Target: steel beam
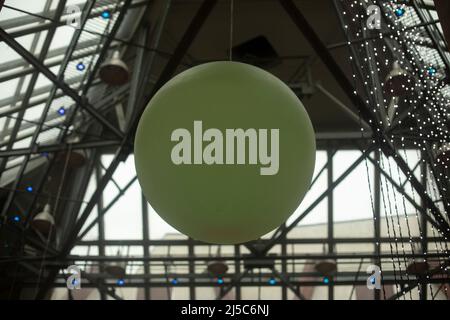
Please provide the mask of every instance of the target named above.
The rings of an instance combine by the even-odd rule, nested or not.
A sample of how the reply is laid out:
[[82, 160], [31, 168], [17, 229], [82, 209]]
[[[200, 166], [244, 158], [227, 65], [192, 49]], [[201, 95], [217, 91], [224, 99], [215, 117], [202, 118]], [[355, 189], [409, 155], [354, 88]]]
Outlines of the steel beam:
[[[134, 183], [137, 179], [137, 176], [135, 176], [121, 189], [119, 189], [119, 193], [109, 202], [107, 206], [99, 210], [98, 216], [88, 225], [78, 237], [78, 238], [77, 242], [81, 241], [86, 234], [102, 219], [103, 219], [105, 215], [114, 205], [126, 192]], [[99, 176], [98, 182], [100, 181], [100, 177]]]
[[434, 1], [436, 8], [444, 34], [446, 38], [448, 46], [449, 51], [450, 49], [450, 2], [447, 0], [434, 0]]
[[[30, 34], [32, 34], [50, 29], [53, 23], [44, 24], [16, 31], [10, 33], [11, 36], [15, 38], [24, 36]], [[99, 9], [91, 13], [89, 16], [90, 20], [92, 18], [98, 17], [104, 9], [112, 9], [118, 4], [113, 3], [111, 4], [107, 4]], [[129, 8], [137, 8], [148, 4], [153, 0], [143, 0], [141, 1], [136, 1], [131, 4]], [[67, 25], [67, 21], [71, 18], [69, 17], [61, 19], [57, 21], [53, 21], [57, 27]], [[36, 17], [36, 20], [30, 23], [35, 23], [42, 20], [44, 18]]]
[[283, 287], [286, 286], [293, 292], [295, 296], [296, 296], [301, 300], [306, 300], [306, 299], [298, 289], [297, 290], [298, 286], [296, 288], [293, 284], [285, 275], [279, 272], [274, 268], [272, 271], [281, 281], [284, 285]]
[[[287, 255], [263, 256], [255, 256], [251, 255], [241, 256], [210, 256], [206, 255], [188, 256], [167, 256], [163, 255], [147, 257], [141, 256], [131, 256], [127, 257], [119, 256], [97, 256], [75, 255], [69, 255], [65, 258], [58, 256], [48, 257], [48, 262], [53, 261], [53, 264], [62, 264], [75, 261], [85, 261], [110, 262], [125, 261], [129, 262], [138, 261], [153, 261], [151, 262], [159, 261], [163, 262], [178, 261], [234, 261], [239, 260], [243, 261], [264, 260], [273, 260], [277, 261], [288, 260], [324, 260], [322, 259], [349, 260], [372, 259], [377, 257], [376, 253], [366, 252], [354, 253], [313, 254], [299, 254]], [[432, 252], [427, 254], [419, 253], [406, 253], [402, 256], [405, 258], [426, 258], [430, 259], [435, 258], [444, 258], [449, 256], [445, 253]], [[379, 257], [391, 261], [392, 257], [391, 253], [381, 253]], [[12, 258], [10, 257], [1, 257], [0, 261]], [[31, 257], [26, 260], [33, 260]], [[34, 260], [39, 260], [39, 257]]]
[[369, 110], [360, 96], [353, 94], [355, 89], [340, 66], [337, 63], [319, 37], [292, 0], [279, 0], [279, 2], [308, 41], [322, 61], [327, 67], [343, 91], [357, 108], [361, 116], [371, 127], [374, 134], [374, 138], [385, 154], [393, 157], [402, 172], [408, 177], [410, 177], [412, 185], [431, 212], [440, 227], [438, 231], [450, 237], [450, 227], [438, 209], [415, 176], [410, 174], [410, 170], [407, 164], [397, 153], [394, 147], [384, 132], [384, 129], [380, 126], [376, 116]]
[[92, 141], [76, 143], [66, 143], [50, 145], [41, 145], [43, 146], [36, 145], [30, 148], [25, 148], [6, 150], [0, 150], [0, 158], [27, 155], [47, 153], [55, 153], [60, 151], [64, 151], [70, 148], [72, 150], [113, 147], [120, 145], [120, 141], [112, 140], [106, 140], [102, 141]]
[[373, 165], [378, 168], [379, 172], [390, 182], [392, 186], [394, 186], [396, 190], [402, 194], [408, 201], [412, 205], [423, 215], [424, 215], [427, 219], [435, 228], [439, 229], [439, 225], [427, 214], [427, 211], [425, 207], [420, 205], [415, 202], [413, 198], [406, 193], [405, 189], [400, 186], [391, 176], [390, 174], [383, 170], [379, 164], [375, 160], [370, 157], [368, 157], [368, 158]]
[[[442, 268], [447, 268], [450, 264], [450, 260], [447, 260], [439, 266], [428, 272], [427, 276], [428, 276], [426, 280], [424, 281], [427, 283], [438, 283], [445, 282], [449, 283], [450, 281], [450, 277], [447, 277], [447, 279], [433, 279], [432, 276], [437, 274], [441, 272]], [[415, 288], [419, 285], [419, 282], [411, 282], [408, 286], [399, 292], [388, 298], [386, 299], [389, 300], [395, 300], [399, 298], [405, 294], [409, 292]]]
[[[177, 47], [174, 54], [163, 71], [155, 86], [162, 86], [175, 71], [177, 66], [187, 51], [198, 32], [214, 7], [217, 1], [204, 1]], [[124, 140], [116, 155], [97, 188], [81, 216], [74, 229], [73, 235], [65, 246], [63, 252], [68, 252], [75, 242], [77, 234], [92, 209], [96, 199], [101, 193], [123, 157], [123, 153], [130, 150], [124, 150], [126, 140]], [[135, 117], [133, 120], [133, 125], [129, 127], [129, 132], [134, 132], [134, 129], [137, 125], [139, 118]], [[141, 107], [141, 113], [143, 110]]]
[[249, 271], [249, 269], [247, 269], [243, 271], [245, 272], [240, 273], [236, 273], [232, 279], [229, 285], [223, 288], [220, 292], [216, 299], [217, 300], [222, 300], [226, 295], [229, 292], [233, 289], [233, 287], [237, 285], [237, 284], [242, 285], [242, 284], [241, 280], [248, 275]]
[[[339, 286], [366, 285], [366, 276], [362, 279], [359, 279], [355, 282], [353, 278], [345, 279], [338, 279], [334, 281], [334, 285]], [[120, 286], [113, 282], [108, 283], [107, 286], [113, 288], [117, 287], [134, 288], [142, 288], [146, 285], [142, 281], [136, 282], [133, 281]], [[309, 287], [307, 286], [327, 286], [329, 285], [322, 282], [324, 281], [294, 281], [291, 283], [295, 286]], [[267, 283], [267, 281], [255, 281], [247, 282], [243, 281], [241, 284], [242, 287], [252, 287], [256, 286], [272, 288], [275, 287]], [[404, 285], [413, 286], [416, 284], [414, 281], [387, 279], [384, 285], [392, 285], [398, 283]], [[165, 288], [171, 288], [173, 285], [164, 281], [152, 282], [152, 287]], [[24, 281], [16, 284], [24, 288], [36, 286], [36, 282]], [[210, 287], [213, 285], [211, 281], [202, 281], [197, 283], [197, 287]], [[60, 281], [55, 283], [54, 287], [58, 288], [59, 287], [66, 288], [65, 279], [60, 279]], [[440, 279], [429, 279], [427, 283], [437, 284], [441, 284], [442, 280]], [[85, 284], [83, 288], [97, 288], [97, 284]], [[188, 287], [188, 283], [178, 283], [176, 287]], [[450, 282], [448, 279], [447, 283]]]
[[[18, 42], [11, 38], [9, 36], [1, 27], [0, 30], [0, 38], [12, 40], [12, 43], [7, 42], [8, 45], [18, 53], [22, 50], [24, 52], [29, 56], [33, 58], [33, 61], [38, 64], [42, 64], [49, 49], [57, 27], [53, 25], [49, 31], [42, 46], [41, 50], [37, 58], [20, 45]], [[15, 138], [19, 132], [22, 119], [24, 115], [24, 110], [18, 113], [18, 118], [14, 124], [13, 129], [8, 140], [7, 149], [12, 148]], [[39, 74], [36, 70], [32, 76], [28, 85], [24, 98], [22, 102], [22, 106], [28, 104], [29, 100], [31, 96], [37, 81]], [[5, 217], [11, 205], [14, 197], [14, 192], [11, 190], [8, 194], [0, 213], [0, 217]], [[14, 190], [18, 187], [21, 178], [25, 170], [25, 165], [22, 163], [17, 173], [15, 181], [13, 183], [12, 189]], [[56, 11], [56, 15], [59, 16], [65, 8], [66, 0], [62, 0], [58, 5]], [[7, 164], [7, 159], [1, 159], [0, 170], [0, 179]]]
[[[450, 72], [450, 62], [447, 55], [444, 52], [439, 41], [436, 36], [436, 33], [440, 34], [440, 32], [436, 25], [425, 25], [425, 29], [428, 35], [432, 41], [434, 45], [448, 72]], [[423, 0], [412, 0], [412, 4], [418, 16], [422, 23], [425, 23], [429, 21], [425, 16], [422, 10], [424, 10], [419, 7], [419, 3], [423, 5]], [[442, 24], [443, 26], [448, 28], [448, 25]], [[440, 8], [442, 4], [438, 2]], [[447, 5], [447, 8], [450, 8], [450, 6]], [[449, 15], [447, 12], [447, 18]]]
[[370, 153], [372, 151], [373, 145], [372, 147], [363, 152], [361, 156], [343, 173], [330, 185], [328, 187], [307, 209], [288, 226], [285, 228], [279, 228], [273, 235], [262, 251], [262, 253], [266, 253], [278, 242], [281, 237], [285, 235], [290, 231], [308, 214], [326, 197], [333, 191], [335, 187], [341, 183]]
[[[105, 240], [104, 244], [110, 246], [126, 245], [137, 246], [178, 246], [187, 245], [186, 240], [178, 239], [152, 239], [146, 240]], [[350, 238], [342, 238], [341, 237], [332, 239], [334, 245], [339, 244], [375, 244], [375, 241], [379, 240], [380, 243], [387, 243], [392, 241], [392, 238], [386, 237], [381, 237], [378, 239], [372, 237]], [[286, 244], [322, 244], [328, 240], [327, 238], [286, 238]], [[422, 239], [419, 237], [408, 238], [410, 237], [397, 237], [397, 243], [421, 243]], [[77, 242], [77, 245], [84, 246], [89, 246], [102, 244], [97, 240], [85, 240]], [[194, 246], [209, 246], [210, 244], [203, 242], [194, 240]], [[428, 241], [433, 242], [443, 240], [440, 237], [428, 237]], [[267, 244], [270, 239], [261, 239], [258, 241], [262, 244]]]
[[[129, 135], [134, 132], [139, 120], [140, 115], [144, 109], [142, 106], [137, 106], [138, 110], [134, 118], [131, 119], [131, 125], [128, 129], [123, 140], [116, 153], [109, 167], [106, 171], [98, 186], [75, 225], [71, 231], [61, 249], [61, 257], [67, 256], [75, 243], [79, 232], [87, 219], [97, 200], [103, 191], [121, 161], [124, 160], [130, 151], [128, 145]], [[151, 95], [147, 98], [150, 99], [153, 95], [173, 74], [201, 28], [217, 2], [217, 0], [205, 0], [200, 7], [197, 13], [190, 24], [175, 50], [174, 54], [170, 59], [156, 83]], [[50, 286], [57, 273], [56, 271], [48, 276], [46, 282], [38, 294], [38, 298], [42, 298]]]
[[113, 125], [105, 118], [83, 97], [78, 95], [78, 93], [63, 81], [60, 81], [56, 75], [47, 68], [46, 68], [42, 62], [37, 59], [31, 54], [2, 28], [0, 26], [0, 37], [5, 42], [27, 61], [35, 67], [40, 72], [48, 78], [55, 85], [76, 102], [80, 106], [84, 109], [102, 124], [106, 128], [107, 128], [119, 138], [123, 138], [123, 133]]

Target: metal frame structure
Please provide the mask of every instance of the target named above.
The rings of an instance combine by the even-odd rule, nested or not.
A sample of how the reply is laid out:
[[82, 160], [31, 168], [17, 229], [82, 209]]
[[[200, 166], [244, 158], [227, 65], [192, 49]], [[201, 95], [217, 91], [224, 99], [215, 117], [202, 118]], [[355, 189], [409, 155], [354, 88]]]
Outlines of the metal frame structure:
[[[450, 233], [448, 172], [435, 165], [435, 143], [449, 143], [449, 119], [443, 118], [448, 112], [449, 100], [450, 56], [443, 37], [430, 13], [435, 8], [420, 0], [403, 2], [415, 19], [398, 21], [392, 14], [392, 2], [374, 1], [382, 10], [384, 29], [372, 34], [349, 19], [349, 15], [366, 17], [366, 2], [360, 1], [357, 9], [339, 0], [333, 0], [346, 40], [344, 44], [326, 45], [292, 0], [278, 0], [280, 5], [339, 84], [354, 108], [349, 108], [318, 84], [318, 89], [351, 115], [364, 132], [342, 138], [319, 137], [321, 149], [326, 152], [327, 161], [313, 180], [312, 185], [326, 172], [327, 188], [294, 220], [279, 227], [271, 236], [252, 243], [234, 246], [228, 255], [196, 254], [197, 249], [210, 245], [186, 238], [154, 240], [149, 233], [149, 215], [147, 202], [141, 196], [142, 240], [105, 240], [105, 218], [108, 212], [136, 181], [135, 176], [122, 187], [112, 178], [116, 170], [132, 152], [132, 139], [140, 116], [149, 100], [177, 71], [193, 42], [218, 1], [206, 0], [202, 2], [171, 54], [159, 52], [158, 47], [172, 1], [162, 1], [159, 5], [145, 1], [85, 1], [80, 28], [76, 30], [66, 50], [49, 50], [55, 30], [71, 18], [64, 14], [65, 1], [60, 1], [56, 9], [29, 16], [23, 21], [25, 28], [10, 32], [5, 31], [18, 26], [12, 20], [0, 25], [0, 38], [23, 58], [25, 62], [12, 62], [0, 67], [4, 71], [15, 66], [23, 68], [0, 77], [0, 82], [32, 75], [20, 103], [12, 98], [0, 102], [0, 118], [16, 115], [14, 125], [0, 133], [6, 140], [0, 142], [0, 178], [14, 174], [2, 204], [0, 232], [20, 243], [17, 249], [0, 256], [0, 265], [14, 265], [14, 287], [30, 291], [33, 298], [47, 299], [52, 288], [65, 287], [65, 275], [60, 271], [72, 263], [98, 267], [98, 271], [86, 272], [86, 288], [95, 287], [100, 291], [100, 298], [122, 299], [114, 290], [119, 286], [104, 270], [108, 263], [126, 262], [138, 265], [142, 272], [126, 275], [124, 287], [143, 288], [145, 299], [152, 299], [151, 287], [188, 287], [191, 300], [198, 297], [196, 288], [216, 286], [210, 275], [198, 271], [211, 261], [222, 261], [233, 266], [233, 271], [224, 275], [224, 284], [218, 287], [217, 299], [222, 299], [233, 290], [235, 299], [241, 299], [243, 287], [274, 286], [266, 280], [273, 276], [284, 300], [290, 295], [298, 299], [308, 299], [303, 289], [307, 287], [328, 286], [328, 299], [334, 299], [336, 286], [364, 286], [368, 277], [361, 268], [363, 261], [382, 266], [383, 285], [395, 285], [397, 291], [390, 296], [374, 290], [374, 299], [401, 299], [419, 286], [420, 299], [427, 299], [433, 283], [443, 291], [450, 281], [448, 269], [450, 262], [448, 247]], [[439, 121], [439, 134], [436, 126], [413, 131], [412, 143], [405, 144], [400, 137], [408, 127], [399, 121], [391, 126], [386, 126], [381, 75], [387, 70], [377, 70], [373, 47], [381, 45], [387, 48], [386, 58], [397, 59], [406, 56], [419, 73], [430, 64], [422, 53], [426, 49], [442, 77], [436, 82], [428, 81], [414, 93], [426, 106], [420, 110], [411, 106], [397, 117], [402, 120], [416, 114]], [[373, 237], [339, 238], [334, 233], [334, 190], [360, 165], [365, 165], [368, 176], [373, 176], [373, 185], [369, 179], [374, 231]], [[57, 167], [58, 153], [83, 150], [89, 158], [84, 168], [77, 171], [70, 184], [64, 176], [56, 182], [69, 201], [63, 210], [58, 204], [62, 197], [57, 192], [55, 215], [61, 235], [58, 243], [30, 231], [31, 213], [38, 210], [48, 177]], [[132, 82], [117, 90], [96, 82], [97, 71], [114, 48], [129, 46], [135, 49]], [[292, 232], [324, 199], [327, 203], [326, 238], [290, 238]], [[419, 227], [421, 235], [411, 235], [407, 218], [409, 236], [394, 227], [394, 219], [399, 219], [397, 203], [410, 203], [420, 218]], [[138, 9], [154, 18], [151, 25], [144, 23], [135, 28], [136, 42], [116, 37], [131, 9]], [[344, 145], [362, 153], [343, 173], [336, 177], [333, 167], [335, 154]], [[322, 260], [334, 260], [339, 270], [324, 281], [316, 271], [296, 271], [295, 267]], [[336, 61], [331, 51], [341, 46], [348, 47], [355, 79], [368, 85], [359, 86]], [[17, 41], [20, 36], [39, 33], [47, 31], [43, 46], [37, 56]], [[63, 97], [70, 99], [73, 108], [64, 120], [55, 124], [50, 112], [54, 102]], [[433, 262], [432, 268], [423, 276], [413, 276], [405, 270], [411, 259]], [[141, 256], [107, 256], [106, 247], [141, 247]], [[35, 170], [36, 187], [29, 200], [21, 204], [24, 178]], [[84, 58], [92, 58], [84, 76], [68, 77], [68, 66]], [[335, 248], [341, 244], [373, 244], [374, 252], [344, 253]], [[326, 246], [324, 253], [289, 253], [289, 245], [307, 245]], [[93, 31], [92, 23], [105, 8], [113, 11], [113, 17], [100, 31]], [[127, 107], [120, 127], [111, 121], [111, 112], [118, 103], [126, 103]], [[26, 110], [44, 102], [42, 115], [35, 123], [25, 119]], [[157, 55], [168, 60], [156, 80], [149, 78]], [[21, 225], [8, 223], [12, 208], [22, 207], [25, 222]], [[155, 255], [154, 248], [165, 248], [169, 253], [171, 247], [183, 247], [187, 251], [182, 255]], [[96, 247], [98, 255], [72, 255], [74, 247]], [[420, 149], [419, 162], [414, 166], [407, 160], [405, 149]], [[107, 204], [103, 198], [104, 189], [111, 184], [118, 189], [117, 195]], [[427, 39], [414, 47], [415, 42], [399, 31], [409, 30]], [[52, 85], [42, 88], [34, 88], [39, 74], [48, 78]], [[86, 190], [92, 176], [95, 181], [95, 190], [87, 199], [78, 190]], [[39, 139], [44, 133], [55, 129], [59, 132], [49, 142]], [[101, 158], [104, 153], [115, 154], [107, 167], [101, 167]], [[83, 240], [94, 227], [98, 228], [98, 240]], [[340, 264], [360, 265], [353, 271], [339, 271]], [[23, 249], [26, 244], [38, 252], [33, 256], [26, 256]], [[186, 267], [187, 272], [171, 272], [169, 265]], [[22, 139], [30, 139], [27, 147], [14, 147]], [[388, 224], [386, 236], [381, 234], [383, 219]], [[81, 136], [81, 142], [71, 142], [68, 138], [75, 135]], [[403, 181], [395, 180], [392, 170], [396, 170]], [[431, 105], [431, 96], [439, 96], [439, 102]], [[49, 69], [61, 64], [58, 75]], [[402, 195], [393, 202], [385, 197]], [[382, 216], [382, 205], [391, 215]], [[80, 130], [88, 122], [90, 130]], [[152, 272], [164, 266], [165, 272]], [[169, 279], [177, 279], [177, 284], [170, 283]], [[414, 249], [414, 244], [420, 245], [420, 251]], [[43, 22], [39, 15], [49, 18]], [[0, 278], [0, 283], [11, 284]]]

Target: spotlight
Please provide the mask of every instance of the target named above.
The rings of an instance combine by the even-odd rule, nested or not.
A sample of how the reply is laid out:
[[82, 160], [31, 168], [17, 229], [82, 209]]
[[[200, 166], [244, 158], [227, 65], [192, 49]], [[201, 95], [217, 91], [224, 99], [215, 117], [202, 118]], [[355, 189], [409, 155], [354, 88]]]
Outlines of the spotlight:
[[54, 227], [55, 226], [55, 222], [54, 218], [51, 213], [50, 206], [49, 204], [46, 204], [42, 212], [38, 213], [33, 219], [31, 223], [32, 226], [41, 233], [46, 236], [48, 236]]
[[325, 259], [318, 261], [315, 265], [315, 270], [319, 272], [321, 276], [322, 275], [324, 276], [333, 275], [335, 272], [336, 274], [337, 268], [336, 261], [332, 259]]
[[417, 277], [422, 277], [426, 276], [429, 270], [429, 264], [425, 260], [421, 261], [417, 260], [410, 260], [406, 269], [407, 273], [411, 275], [413, 275]]
[[402, 17], [405, 13], [405, 9], [401, 7], [397, 7], [394, 12], [397, 17]]
[[110, 11], [106, 9], [107, 10], [105, 10], [101, 13], [101, 17], [106, 20], [107, 20], [111, 17], [111, 13]]
[[122, 85], [128, 82], [130, 75], [128, 67], [124, 61], [120, 57], [119, 51], [115, 51], [110, 59], [101, 65], [99, 72], [99, 76], [102, 81], [109, 85]]
[[58, 112], [58, 114], [62, 116], [65, 115], [66, 111], [64, 107], [60, 107], [57, 112]]
[[409, 93], [409, 89], [414, 86], [414, 78], [405, 70], [401, 67], [398, 61], [395, 61], [392, 66], [392, 69], [387, 76], [385, 80], [385, 84], [384, 88], [387, 95], [396, 97], [405, 95]]
[[[116, 277], [122, 279], [122, 277], [124, 277], [126, 273], [126, 269], [127, 265], [126, 261], [118, 261], [116, 262], [112, 262], [105, 266], [105, 272], [114, 277]], [[120, 256], [119, 252], [116, 256]]]
[[86, 67], [83, 62], [79, 62], [76, 66], [76, 69], [79, 71], [81, 71], [85, 70]]
[[213, 261], [209, 263], [207, 267], [208, 272], [213, 276], [217, 277], [221, 277], [223, 275], [227, 272], [228, 268], [227, 264], [223, 261]]
[[435, 75], [437, 71], [436, 68], [435, 68], [431, 66], [431, 68], [430, 66], [427, 70], [427, 74], [430, 76], [434, 76]]

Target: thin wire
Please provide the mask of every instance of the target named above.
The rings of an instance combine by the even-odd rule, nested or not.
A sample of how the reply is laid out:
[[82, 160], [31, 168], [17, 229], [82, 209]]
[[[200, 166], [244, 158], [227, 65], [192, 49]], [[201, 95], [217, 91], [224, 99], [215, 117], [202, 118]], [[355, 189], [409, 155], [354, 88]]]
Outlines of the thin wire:
[[[407, 207], [404, 194], [402, 192], [402, 198], [401, 196], [402, 202], [402, 204], [406, 222], [408, 235], [410, 240], [409, 242], [410, 244], [411, 251], [413, 255], [412, 260], [414, 264], [416, 260], [415, 256], [415, 245], [412, 241], [412, 235], [409, 220], [409, 216], [407, 212]], [[416, 212], [417, 223], [418, 223], [419, 236], [421, 239], [423, 235], [420, 222], [417, 213], [417, 208], [415, 208]], [[397, 168], [398, 185], [402, 185], [401, 178], [400, 169], [397, 164], [396, 168]], [[408, 180], [408, 178], [406, 178], [405, 183], [406, 184]], [[415, 169], [414, 169], [410, 171], [413, 173]], [[416, 279], [419, 281], [418, 277], [416, 275]], [[420, 160], [419, 159], [418, 165], [420, 164]], [[404, 192], [406, 192], [406, 189], [404, 189]], [[411, 290], [410, 293], [411, 295]]]
[[[430, 190], [434, 197], [435, 198], [440, 196], [440, 192], [438, 191], [436, 187], [436, 183], [433, 183], [432, 179], [433, 175], [432, 172], [429, 173], [429, 178], [427, 179], [427, 183], [431, 186]], [[440, 253], [444, 253], [444, 248], [441, 240], [437, 240], [439, 241], [435, 241], [435, 244], [437, 253], [439, 253], [440, 250], [442, 252]], [[433, 237], [436, 237], [436, 232], [435, 228], [431, 225], [430, 225], [433, 235]], [[448, 250], [447, 241], [444, 241], [445, 247], [446, 248], [445, 253], [448, 254]], [[438, 255], [438, 263], [442, 271], [442, 264], [440, 259]], [[446, 286], [444, 292], [448, 300], [447, 290]], [[442, 278], [443, 284], [445, 280], [443, 276]], [[436, 230], [440, 233], [441, 233], [440, 230]], [[440, 249], [438, 247], [438, 242], [439, 244]], [[442, 239], [442, 236], [438, 238]], [[433, 293], [431, 290], [431, 294], [433, 295]], [[431, 167], [429, 169], [431, 172]], [[429, 275], [426, 276], [429, 277]]]
[[[396, 220], [400, 238], [403, 239], [403, 235], [400, 220], [397, 203], [396, 193], [393, 186], [391, 184], [386, 183], [386, 186], [388, 197], [390, 214], [394, 233], [395, 241], [395, 246], [399, 264], [400, 274], [402, 274], [401, 264], [400, 259], [398, 247], [398, 238], [396, 233], [395, 228], [394, 218], [392, 212], [392, 205], [391, 207], [392, 202], [389, 195], [392, 191], [393, 196], [393, 205], [396, 216]], [[400, 243], [403, 254], [403, 260], [405, 268], [405, 272], [408, 283], [410, 279], [407, 271], [407, 267], [408, 261], [407, 261], [405, 249], [403, 241], [400, 242]], [[387, 159], [388, 167], [390, 176], [393, 177], [391, 167], [390, 161], [391, 160]], [[411, 290], [409, 291], [410, 299], [413, 299]], [[393, 188], [390, 192], [389, 184]]]
[[[357, 271], [356, 276], [355, 274], [354, 282], [356, 283], [360, 274], [361, 269], [364, 259], [363, 257], [360, 261]], [[355, 283], [352, 287], [352, 289], [350, 293], [348, 301], [349, 300], [351, 300], [355, 289]]]
[[[389, 246], [391, 257], [392, 264], [393, 268], [395, 287], [398, 294], [399, 290], [399, 286], [400, 287], [400, 291], [403, 291], [399, 284], [397, 280], [397, 272], [395, 264], [394, 253], [394, 251], [391, 239], [392, 239], [390, 231], [390, 225], [388, 215], [388, 210], [386, 206], [388, 202], [385, 197], [385, 192], [383, 186], [383, 180], [381, 177], [380, 182], [381, 200], [382, 200], [385, 216], [385, 220], [387, 229], [387, 233], [389, 240]], [[380, 160], [379, 164], [382, 170], [384, 168], [382, 164], [383, 154], [380, 155]], [[401, 277], [401, 266], [399, 272], [400, 279]], [[398, 256], [398, 250], [397, 252], [397, 258]], [[404, 295], [402, 295], [404, 299], [405, 299]], [[384, 182], [387, 183], [387, 181]], [[400, 260], [399, 263], [400, 265]]]
[[[365, 166], [366, 170], [366, 176], [368, 184], [369, 191], [370, 201], [374, 224], [374, 230], [376, 230], [377, 223], [381, 228], [381, 213], [379, 216], [379, 221], [375, 215], [376, 211], [381, 209], [379, 208], [375, 208], [374, 195], [375, 190], [372, 189], [370, 178], [368, 162], [367, 156], [370, 156], [370, 152], [364, 159]], [[386, 300], [386, 291], [384, 281], [383, 264], [380, 256], [382, 247], [380, 242], [375, 241], [377, 256], [377, 261], [379, 264], [382, 289], [384, 300]], [[355, 59], [351, 59], [350, 66], [352, 70], [354, 82], [353, 85], [355, 89], [355, 94], [357, 94], [358, 87], [357, 78], [357, 74], [356, 70]], [[361, 129], [361, 137], [364, 138], [364, 128], [362, 124], [361, 112], [358, 109], [358, 114], [359, 126]], [[351, 39], [350, 38], [346, 28], [345, 27], [343, 31], [347, 39]], [[338, 10], [338, 2], [335, 0], [334, 3], [337, 10]], [[377, 190], [381, 190], [381, 177], [380, 179], [380, 183]], [[314, 61], [317, 59], [317, 55], [310, 60]], [[295, 78], [295, 73], [291, 78], [291, 79]], [[394, 266], [394, 278], [395, 276], [395, 264]], [[342, 1], [341, 2], [341, 8], [343, 8]], [[352, 53], [350, 53], [350, 57], [352, 57]], [[365, 150], [369, 149], [370, 145]], [[299, 72], [302, 70], [296, 70]], [[363, 79], [360, 80], [364, 81]]]
[[[104, 34], [91, 30], [83, 29], [82, 31], [105, 38], [108, 38], [126, 45], [143, 49], [147, 51], [152, 51], [157, 53], [161, 55], [170, 57], [174, 54], [168, 52], [162, 51], [158, 49], [147, 47], [149, 46], [142, 45], [123, 39]], [[36, 14], [17, 8], [8, 5], [4, 5], [4, 7], [9, 9], [23, 13], [32, 16], [46, 20], [54, 23], [58, 23], [60, 22], [51, 18]], [[75, 29], [79, 29], [77, 27], [70, 24], [64, 26], [67, 26]]]
[[234, 0], [230, 0], [230, 24], [229, 47], [229, 60], [232, 61], [232, 56], [233, 40], [234, 22]]

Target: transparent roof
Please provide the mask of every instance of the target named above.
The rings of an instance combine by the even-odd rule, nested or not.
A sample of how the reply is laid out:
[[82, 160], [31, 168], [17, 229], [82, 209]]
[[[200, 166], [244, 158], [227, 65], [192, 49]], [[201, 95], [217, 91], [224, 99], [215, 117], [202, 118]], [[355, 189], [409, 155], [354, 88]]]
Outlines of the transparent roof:
[[[79, 93], [85, 90], [85, 85], [93, 76], [92, 72], [103, 46], [116, 22], [123, 1], [105, 0], [89, 2], [77, 0], [62, 1], [40, 0], [33, 1], [13, 0], [6, 3], [0, 15], [0, 26], [22, 46], [44, 64], [54, 74]], [[75, 111], [74, 101], [53, 85], [53, 83], [26, 61], [13, 49], [4, 42], [0, 42], [0, 114], [0, 150], [23, 148], [29, 148], [33, 142], [37, 145], [53, 144], [58, 142], [64, 130], [83, 116], [82, 110]], [[22, 157], [9, 157], [4, 169], [11, 170], [17, 169]], [[83, 131], [72, 126], [70, 130]], [[4, 174], [2, 180], [6, 179], [9, 174]], [[117, 44], [113, 42], [110, 47], [114, 48]]]

